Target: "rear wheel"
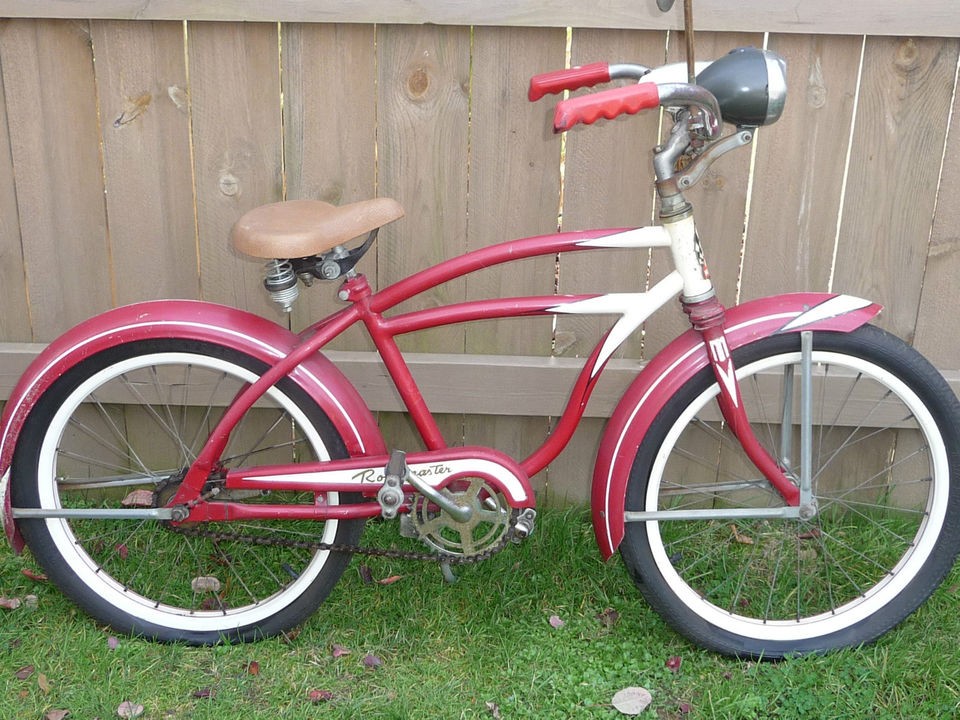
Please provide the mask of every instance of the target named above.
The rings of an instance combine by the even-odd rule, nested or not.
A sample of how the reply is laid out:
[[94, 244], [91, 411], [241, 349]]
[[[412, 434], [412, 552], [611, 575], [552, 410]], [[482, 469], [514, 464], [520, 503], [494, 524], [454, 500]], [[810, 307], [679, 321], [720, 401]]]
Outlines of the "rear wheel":
[[[250, 640], [282, 632], [302, 622], [325, 599], [351, 559], [348, 553], [269, 543], [275, 540], [356, 544], [362, 530], [363, 521], [247, 521], [240, 523], [208, 523], [177, 529], [160, 520], [118, 519], [22, 519], [17, 522], [34, 556], [54, 583], [89, 614], [119, 631], [164, 640], [199, 644]], [[266, 369], [262, 362], [233, 349], [202, 342], [167, 339], [130, 343], [106, 350], [69, 369], [37, 402], [22, 431], [14, 458], [12, 500], [17, 508], [138, 509], [163, 506], [175, 492], [184, 472], [231, 400]], [[345, 446], [329, 419], [301, 387], [286, 378], [268, 391], [236, 428], [222, 457], [226, 468], [346, 457]], [[359, 500], [334, 493], [239, 493], [223, 490], [213, 501], [332, 504]], [[257, 542], [240, 541], [230, 536], [238, 533]]]
[[[776, 658], [787, 654], [822, 651], [870, 642], [900, 622], [929, 596], [950, 569], [960, 546], [960, 407], [950, 387], [927, 361], [898, 339], [868, 325], [850, 334], [813, 333], [813, 488], [818, 512], [809, 519], [688, 519], [628, 523], [621, 550], [628, 569], [646, 598], [675, 629], [699, 644], [727, 654]], [[783, 501], [746, 457], [717, 410], [718, 386], [709, 367], [687, 382], [660, 413], [636, 455], [627, 494], [627, 511], [781, 507]], [[744, 403], [756, 436], [775, 459], [795, 478], [800, 474], [800, 338], [797, 333], [762, 339], [734, 352]]]

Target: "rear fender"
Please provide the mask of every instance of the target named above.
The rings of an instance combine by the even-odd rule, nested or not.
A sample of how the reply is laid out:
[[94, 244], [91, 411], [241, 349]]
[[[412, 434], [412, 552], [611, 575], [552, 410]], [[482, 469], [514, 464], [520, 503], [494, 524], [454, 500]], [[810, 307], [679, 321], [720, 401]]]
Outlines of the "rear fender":
[[[4, 532], [17, 553], [24, 547], [10, 511], [10, 472], [15, 447], [26, 418], [38, 400], [54, 381], [75, 365], [94, 354], [121, 344], [148, 339], [181, 338], [216, 343], [244, 352], [269, 364], [284, 356], [299, 343], [298, 337], [284, 328], [259, 316], [229, 307], [203, 302], [166, 300], [141, 303], [112, 310], [81, 323], [50, 344], [30, 365], [14, 389], [5, 407], [0, 426], [0, 496]], [[386, 454], [386, 449], [375, 419], [352, 384], [328, 359], [318, 353], [297, 367], [290, 376], [327, 414], [343, 439], [350, 456]]]
[[[636, 451], [655, 417], [681, 386], [710, 363], [700, 334], [690, 330], [674, 340], [646, 365], [621, 398], [602, 437], [595, 466], [591, 497], [593, 525], [600, 552], [606, 560], [615, 552], [624, 536], [625, 494]], [[881, 311], [881, 306], [852, 296], [815, 293], [800, 293], [763, 298], [727, 309], [725, 329], [728, 346], [733, 350], [762, 338], [780, 333], [819, 330], [850, 332], [868, 322]]]

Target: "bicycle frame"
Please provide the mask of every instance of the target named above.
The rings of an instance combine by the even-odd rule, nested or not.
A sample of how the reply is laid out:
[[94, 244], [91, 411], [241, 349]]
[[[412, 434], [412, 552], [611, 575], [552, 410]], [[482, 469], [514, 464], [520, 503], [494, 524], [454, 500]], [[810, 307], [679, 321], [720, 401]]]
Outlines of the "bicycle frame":
[[[197, 497], [215, 466], [234, 426], [266, 389], [353, 324], [360, 322], [366, 327], [428, 451], [408, 458], [413, 467], [449, 462], [450, 452], [394, 339], [398, 336], [439, 326], [485, 319], [557, 314], [619, 314], [620, 318], [594, 349], [579, 375], [555, 430], [536, 451], [517, 465], [498, 453], [476, 449], [473, 455], [495, 465], [501, 474], [486, 476], [503, 488], [514, 507], [532, 507], [534, 501], [528, 478], [546, 467], [565, 447], [579, 423], [602, 369], [620, 344], [658, 309], [677, 296], [684, 286], [680, 271], [671, 272], [648, 291], [635, 293], [533, 296], [465, 302], [385, 317], [385, 312], [428, 289], [483, 268], [515, 260], [559, 253], [617, 248], [642, 249], [671, 246], [671, 235], [663, 226], [632, 229], [610, 229], [555, 234], [521, 239], [484, 248], [446, 261], [411, 276], [374, 294], [362, 274], [346, 279], [339, 296], [352, 305], [308, 327], [300, 334], [302, 344], [242, 393], [228, 409], [185, 478], [172, 503], [187, 502]], [[382, 477], [385, 457], [370, 458], [366, 464], [348, 463], [295, 464], [247, 473], [241, 470], [226, 473], [227, 489], [298, 489], [321, 493], [331, 491], [371, 493], [370, 477]], [[208, 510], [221, 520], [233, 511], [266, 513], [270, 516], [292, 517], [298, 512], [317, 519], [328, 517], [366, 517], [372, 513], [368, 502], [357, 506], [293, 508], [268, 506], [232, 508], [230, 502]], [[428, 482], [439, 486], [461, 475], [452, 465], [447, 473], [431, 473]], [[196, 508], [190, 520], [215, 519]]]
[[[170, 504], [194, 503], [215, 466], [234, 426], [267, 388], [350, 326], [361, 321], [369, 333], [428, 451], [410, 456], [412, 472], [435, 488], [462, 477], [481, 476], [503, 490], [513, 508], [534, 507], [533, 492], [528, 479], [554, 460], [571, 439], [606, 363], [622, 342], [655, 312], [679, 294], [711, 295], [712, 286], [705, 272], [691, 218], [657, 227], [562, 233], [523, 239], [484, 248], [438, 264], [374, 294], [362, 274], [346, 279], [339, 296], [352, 305], [301, 332], [302, 344], [246, 390], [225, 413]], [[471, 448], [451, 454], [397, 345], [396, 336], [440, 326], [483, 319], [558, 313], [620, 315], [609, 332], [598, 342], [582, 368], [554, 431], [531, 455], [518, 464], [490, 449]], [[671, 248], [676, 268], [646, 292], [598, 295], [534, 296], [465, 302], [387, 317], [382, 314], [425, 290], [483, 268], [518, 259], [606, 248]], [[686, 304], [695, 328], [700, 332], [721, 387], [720, 408], [751, 458], [795, 514], [800, 512], [801, 492], [796, 480], [790, 478], [760, 446], [742, 414], [738, 383], [723, 328], [724, 309], [711, 297], [704, 302]], [[361, 462], [302, 464], [226, 472], [225, 487], [238, 490], [306, 490], [319, 494], [333, 491], [362, 493], [369, 497], [382, 484], [384, 456]], [[368, 517], [379, 513], [369, 502], [356, 505], [252, 506], [221, 502], [196, 505], [189, 515], [192, 522], [246, 517], [330, 518]]]

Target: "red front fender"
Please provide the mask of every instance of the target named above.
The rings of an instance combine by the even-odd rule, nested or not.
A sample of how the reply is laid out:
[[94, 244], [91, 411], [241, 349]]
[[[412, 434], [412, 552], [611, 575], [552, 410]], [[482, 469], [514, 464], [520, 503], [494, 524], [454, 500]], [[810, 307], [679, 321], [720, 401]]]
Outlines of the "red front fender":
[[[276, 324], [253, 314], [228, 307], [202, 302], [177, 300], [147, 302], [115, 309], [90, 319], [72, 329], [49, 345], [31, 364], [14, 389], [5, 407], [0, 426], [0, 496], [4, 531], [17, 553], [23, 546], [10, 512], [10, 467], [19, 434], [28, 415], [38, 399], [64, 372], [93, 354], [124, 343], [141, 340], [173, 337], [212, 342], [241, 351], [270, 364], [286, 354], [300, 342], [296, 335]], [[350, 456], [386, 454], [386, 449], [375, 420], [356, 390], [337, 368], [322, 355], [316, 354], [295, 369], [290, 375], [318, 404], [330, 418], [344, 441]]]
[[[710, 363], [700, 335], [691, 330], [672, 341], [645, 367], [623, 395], [608, 424], [600, 444], [593, 480], [591, 501], [594, 531], [602, 555], [606, 560], [615, 552], [624, 536], [624, 516], [626, 488], [637, 449], [657, 414], [682, 385]], [[726, 333], [728, 345], [732, 350], [764, 337], [780, 333], [813, 330], [849, 332], [870, 321], [882, 308], [878, 305], [852, 296], [815, 293], [799, 293], [759, 299], [728, 309], [726, 315]]]

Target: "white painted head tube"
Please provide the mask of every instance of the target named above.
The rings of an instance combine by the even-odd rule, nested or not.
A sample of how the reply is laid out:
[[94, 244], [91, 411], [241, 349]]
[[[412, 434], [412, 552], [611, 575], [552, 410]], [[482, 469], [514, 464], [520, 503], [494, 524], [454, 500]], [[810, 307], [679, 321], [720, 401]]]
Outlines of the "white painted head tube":
[[664, 226], [671, 238], [671, 252], [676, 269], [680, 274], [683, 281], [683, 298], [689, 300], [699, 300], [713, 295], [713, 285], [708, 273], [696, 235], [694, 220], [692, 214], [675, 221], [665, 222]]

